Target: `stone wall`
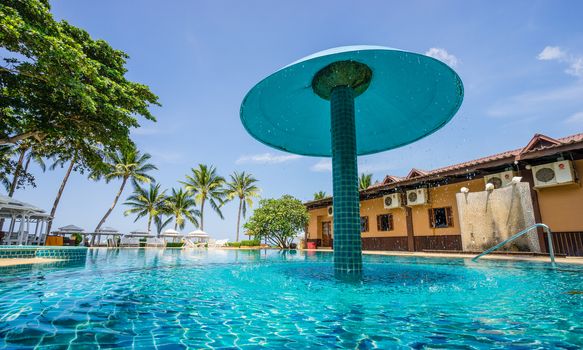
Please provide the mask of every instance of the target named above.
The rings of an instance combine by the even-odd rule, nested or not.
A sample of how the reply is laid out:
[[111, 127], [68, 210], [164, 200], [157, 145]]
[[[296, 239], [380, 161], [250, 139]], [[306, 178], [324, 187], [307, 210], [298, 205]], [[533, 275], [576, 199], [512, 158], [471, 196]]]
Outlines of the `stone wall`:
[[[462, 244], [462, 250], [475, 252], [484, 250], [510, 237], [516, 233], [535, 223], [534, 213], [530, 193], [530, 187], [528, 183], [523, 182], [491, 191], [471, 192], [466, 194], [462, 193], [455, 194], [459, 213]], [[536, 229], [532, 232], [500, 249], [540, 252]]]

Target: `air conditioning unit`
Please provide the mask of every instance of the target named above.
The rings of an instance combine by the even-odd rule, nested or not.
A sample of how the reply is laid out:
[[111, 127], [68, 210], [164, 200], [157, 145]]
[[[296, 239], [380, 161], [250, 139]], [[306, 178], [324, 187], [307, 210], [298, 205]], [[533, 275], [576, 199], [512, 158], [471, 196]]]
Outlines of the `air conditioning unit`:
[[327, 213], [329, 217], [333, 217], [333, 206], [328, 206], [327, 209]]
[[516, 173], [513, 171], [505, 171], [503, 172], [484, 176], [485, 185], [489, 183], [493, 184], [495, 189], [501, 188], [506, 186], [512, 182], [512, 178], [516, 176]]
[[410, 190], [406, 192], [407, 204], [409, 206], [422, 205], [427, 204], [428, 198], [428, 193], [426, 188], [418, 188], [420, 189]]
[[539, 188], [570, 184], [575, 182], [575, 176], [572, 163], [568, 160], [560, 161], [536, 166], [532, 166], [532, 170], [535, 188]]
[[383, 196], [383, 204], [385, 209], [392, 209], [401, 207], [401, 194], [399, 193], [395, 193]]

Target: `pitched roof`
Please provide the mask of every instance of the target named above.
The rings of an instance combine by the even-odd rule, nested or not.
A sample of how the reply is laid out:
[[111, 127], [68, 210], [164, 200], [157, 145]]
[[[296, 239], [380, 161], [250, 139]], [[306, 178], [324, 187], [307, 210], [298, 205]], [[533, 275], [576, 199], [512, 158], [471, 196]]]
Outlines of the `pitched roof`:
[[[569, 146], [583, 142], [583, 133], [580, 133], [556, 139], [550, 137], [542, 134], [535, 134], [525, 147], [499, 153], [476, 159], [427, 171], [413, 168], [405, 178], [391, 175], [387, 175], [382, 182], [376, 184], [360, 192], [370, 193], [386, 187], [412, 184], [422, 180], [437, 177], [456, 174], [460, 171], [471, 169], [475, 170], [479, 165], [500, 165], [517, 160], [536, 157], [550, 150], [562, 151], [566, 149], [573, 149]], [[327, 198], [308, 202], [316, 204], [320, 202], [324, 203], [331, 200], [331, 196]]]
[[409, 179], [426, 175], [429, 173], [426, 171], [415, 168], [414, 168], [412, 169], [411, 169], [407, 176], [404, 178]]
[[583, 142], [583, 133], [556, 139], [540, 134], [535, 134], [525, 147], [500, 153], [460, 163], [428, 171], [424, 171], [414, 168], [409, 173], [406, 178], [401, 178], [398, 182], [404, 182], [410, 179], [416, 179], [468, 168], [497, 161], [514, 159], [519, 158], [523, 155], [529, 153], [533, 153], [554, 148], [558, 148], [564, 146], [576, 143]]

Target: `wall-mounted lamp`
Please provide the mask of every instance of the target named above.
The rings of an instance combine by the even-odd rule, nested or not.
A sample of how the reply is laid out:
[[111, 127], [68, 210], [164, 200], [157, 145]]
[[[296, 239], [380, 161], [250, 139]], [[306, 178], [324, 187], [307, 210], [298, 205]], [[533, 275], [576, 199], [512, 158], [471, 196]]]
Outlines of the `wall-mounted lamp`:
[[465, 187], [462, 187], [460, 190], [461, 193], [468, 194], [470, 192], [469, 188]]
[[489, 191], [493, 191], [495, 188], [494, 184], [490, 183], [487, 183], [485, 187], [485, 190], [491, 192]]
[[533, 167], [529, 164], [525, 166], [526, 171], [527, 170], [531, 170], [532, 168]]

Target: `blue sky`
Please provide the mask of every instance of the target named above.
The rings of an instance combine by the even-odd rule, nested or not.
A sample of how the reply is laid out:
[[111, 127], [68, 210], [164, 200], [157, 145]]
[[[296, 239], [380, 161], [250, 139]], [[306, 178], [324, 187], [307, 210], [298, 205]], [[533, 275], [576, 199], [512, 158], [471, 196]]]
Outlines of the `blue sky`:
[[[100, 38], [130, 54], [128, 78], [147, 84], [158, 95], [163, 106], [152, 109], [159, 122], [144, 122], [142, 128], [132, 133], [141, 150], [151, 153], [159, 170], [153, 174], [164, 187], [180, 186], [178, 182], [198, 163], [214, 164], [225, 177], [234, 170], [245, 170], [258, 177], [263, 197], [278, 197], [286, 192], [306, 201], [318, 190], [331, 191], [331, 175], [327, 159], [294, 156], [273, 150], [256, 141], [246, 133], [239, 120], [239, 106], [245, 94], [255, 83], [279, 68], [311, 53], [336, 46], [360, 44], [381, 45], [434, 55], [452, 65], [465, 83], [465, 99], [460, 111], [446, 127], [423, 140], [406, 147], [359, 159], [360, 170], [374, 173], [374, 179], [382, 179], [385, 174], [406, 175], [411, 168], [431, 169], [523, 146], [536, 132], [559, 138], [583, 130], [583, 27], [580, 16], [583, 10], [581, 1], [515, 1], [511, 2], [471, 1], [391, 1], [166, 1], [62, 0], [52, 2], [54, 15], [86, 30], [95, 38]], [[88, 181], [83, 175], [73, 174], [63, 196], [55, 222], [56, 227], [71, 223], [92, 230], [111, 202], [119, 184]], [[37, 172], [38, 188], [16, 191], [15, 198], [31, 202], [49, 210], [63, 175], [59, 170], [42, 174]], [[205, 229], [216, 238], [234, 238], [237, 204], [232, 202], [224, 207], [225, 221], [209, 210], [205, 216]], [[146, 226], [143, 222], [133, 223], [133, 218], [123, 216], [124, 207], [119, 205], [106, 224], [127, 231]]]

